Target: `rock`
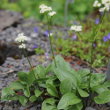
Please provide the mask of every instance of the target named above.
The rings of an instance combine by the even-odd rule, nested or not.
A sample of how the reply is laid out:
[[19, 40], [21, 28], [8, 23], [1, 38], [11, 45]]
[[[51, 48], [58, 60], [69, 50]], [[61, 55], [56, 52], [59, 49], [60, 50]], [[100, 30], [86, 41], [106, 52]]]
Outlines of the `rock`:
[[0, 110], [2, 110], [2, 105], [0, 105]]
[[86, 109], [84, 110], [97, 110], [91, 107], [86, 107]]
[[30, 110], [38, 110], [37, 107], [38, 106], [33, 106], [35, 107], [31, 107]]
[[109, 106], [110, 108], [110, 102], [106, 104]]
[[10, 26], [10, 25], [14, 25], [15, 23], [19, 23], [22, 18], [22, 16], [18, 13], [17, 13], [10, 11], [1, 10], [0, 13], [0, 32], [4, 29]]

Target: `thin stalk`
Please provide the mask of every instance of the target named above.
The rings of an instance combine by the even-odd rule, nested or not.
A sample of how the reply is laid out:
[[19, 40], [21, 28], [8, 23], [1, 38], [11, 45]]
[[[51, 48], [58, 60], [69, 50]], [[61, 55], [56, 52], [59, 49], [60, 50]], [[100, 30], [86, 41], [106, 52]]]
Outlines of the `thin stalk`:
[[33, 68], [33, 66], [30, 61], [27, 54], [25, 49], [22, 49], [22, 51], [27, 60], [29, 64], [31, 69]]
[[[92, 40], [91, 47], [91, 57], [90, 66], [91, 64], [90, 68], [89, 79], [89, 83], [88, 88], [90, 89], [88, 89], [90, 93], [91, 91], [91, 90], [90, 86], [92, 73], [93, 68], [92, 67], [94, 60], [93, 58], [94, 54], [94, 49], [95, 49], [93, 45], [96, 40], [96, 37], [98, 33], [102, 27], [103, 22], [105, 14], [105, 11], [104, 14], [101, 18], [101, 20], [100, 25], [97, 26], [95, 30], [95, 32], [93, 32], [92, 36], [95, 38]], [[94, 93], [91, 93], [87, 101], [89, 101], [89, 99], [92, 99], [92, 94]]]
[[68, 0], [65, 0], [65, 4], [64, 11], [64, 22], [65, 28], [67, 25], [68, 16], [67, 18], [68, 15]]
[[77, 35], [78, 34], [80, 43], [82, 43], [81, 39], [79, 38], [82, 38], [82, 36], [78, 31]]
[[100, 25], [97, 26], [95, 33], [92, 34], [95, 36], [94, 39], [95, 42], [96, 36], [102, 27], [103, 21], [104, 21], [105, 11], [103, 15], [104, 16], [102, 16], [100, 21]]
[[[33, 73], [35, 77], [36, 78], [35, 74], [33, 70], [33, 65], [31, 63], [29, 58], [26, 53], [25, 49], [22, 49], [23, 53], [27, 60]], [[40, 89], [39, 85], [37, 83], [38, 88]], [[38, 74], [37, 77], [39, 77]]]
[[57, 67], [57, 66], [54, 53], [52, 42], [52, 40], [50, 34], [50, 26], [52, 22], [51, 23], [51, 19], [49, 20], [47, 15], [48, 24], [49, 36], [49, 41], [51, 50], [52, 56], [54, 60], [55, 67]]

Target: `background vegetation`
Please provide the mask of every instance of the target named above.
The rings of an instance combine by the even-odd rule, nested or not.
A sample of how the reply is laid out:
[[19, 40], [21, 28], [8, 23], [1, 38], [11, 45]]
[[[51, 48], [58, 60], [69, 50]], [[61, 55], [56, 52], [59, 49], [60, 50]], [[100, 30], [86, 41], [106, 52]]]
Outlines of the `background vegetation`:
[[[20, 12], [26, 17], [32, 17], [32, 16], [36, 18], [38, 20], [42, 20], [43, 18], [43, 17], [39, 12], [39, 8], [38, 8], [40, 4], [44, 3], [53, 7], [53, 8], [57, 13], [56, 17], [55, 18], [55, 22], [58, 23], [64, 23], [65, 16], [64, 16], [66, 12], [66, 7], [69, 7], [68, 8], [68, 15], [69, 15], [67, 19], [72, 21], [79, 18], [82, 19], [84, 19], [87, 14], [91, 13], [93, 9], [92, 4], [94, 0], [67, 0], [70, 2], [67, 3], [66, 0], [0, 0], [0, 7], [1, 9], [5, 9], [14, 10]], [[67, 4], [69, 5], [67, 6], [66, 3]]]

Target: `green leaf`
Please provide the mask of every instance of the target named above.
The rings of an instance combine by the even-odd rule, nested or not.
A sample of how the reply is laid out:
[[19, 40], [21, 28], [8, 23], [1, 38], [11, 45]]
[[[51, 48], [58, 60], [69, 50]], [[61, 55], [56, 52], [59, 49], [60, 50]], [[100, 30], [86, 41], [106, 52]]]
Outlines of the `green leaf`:
[[108, 88], [109, 86], [110, 88], [110, 80], [106, 80], [108, 81], [105, 81], [103, 85]]
[[44, 67], [40, 65], [38, 65], [34, 70], [36, 78], [45, 78], [46, 76], [46, 71], [45, 67]]
[[35, 96], [38, 97], [43, 93], [43, 92], [37, 89], [35, 91]]
[[[83, 106], [82, 102], [79, 103], [75, 105], [74, 106], [74, 110], [82, 110]], [[72, 108], [72, 110], [73, 110], [73, 109]]]
[[59, 109], [64, 109], [69, 106], [72, 105], [82, 102], [81, 101], [74, 93], [69, 92], [69, 93], [64, 94], [60, 100], [57, 107]]
[[46, 74], [51, 71], [52, 66], [51, 65], [51, 64], [47, 66], [45, 70]]
[[83, 106], [83, 103], [81, 101], [80, 103], [73, 105], [67, 108], [67, 110], [82, 110]]
[[64, 79], [66, 80], [61, 81], [60, 88], [61, 93], [64, 94], [68, 92], [71, 92], [72, 88], [75, 88], [72, 86], [75, 86], [71, 84], [73, 83], [68, 79]]
[[19, 102], [24, 106], [25, 106], [28, 100], [27, 99], [25, 96], [19, 96]]
[[78, 91], [81, 97], [88, 97], [89, 95], [87, 92], [79, 88], [78, 87]]
[[103, 84], [101, 85], [99, 85], [92, 88], [92, 91], [94, 91], [98, 93], [99, 94], [103, 93], [104, 91], [108, 91], [109, 89]]
[[29, 85], [30, 85], [35, 81], [35, 77], [33, 71], [29, 72], [31, 73], [21, 72], [19, 72], [18, 75], [19, 79]]
[[2, 97], [7, 97], [8, 95], [12, 95], [16, 92], [13, 91], [13, 89], [11, 89], [8, 87], [2, 89], [2, 93], [1, 97], [4, 98]]
[[32, 96], [28, 99], [32, 102], [33, 102], [37, 100], [37, 97], [34, 95]]
[[91, 74], [91, 79], [90, 84], [91, 88], [92, 88], [101, 84], [104, 83], [106, 77], [105, 74], [99, 73], [94, 73], [96, 74]]
[[56, 88], [55, 85], [51, 84], [46, 84], [47, 91], [50, 95], [58, 97], [58, 93]]
[[59, 110], [56, 108], [56, 104], [55, 106], [56, 100], [53, 98], [49, 98], [45, 100], [44, 101], [42, 104], [42, 110]]
[[55, 79], [55, 77], [52, 77], [46, 81], [46, 85], [47, 91], [50, 95], [57, 97], [58, 97], [58, 93], [55, 85], [53, 82]]
[[98, 104], [104, 104], [110, 102], [110, 89], [109, 91], [105, 91], [100, 94], [94, 98], [95, 102]]
[[89, 84], [87, 83], [89, 83], [88, 80], [88, 75], [90, 74], [90, 70], [86, 69], [82, 69], [78, 71], [77, 74], [79, 78], [78, 83], [79, 88], [83, 89], [87, 89]]
[[77, 73], [82, 77], [83, 77], [87, 76], [90, 72], [90, 70], [88, 69], [80, 69], [80, 71], [79, 69]]
[[17, 90], [24, 89], [24, 86], [19, 82], [21, 81], [15, 81], [17, 82], [12, 82], [9, 87], [11, 88], [9, 89]]
[[53, 68], [52, 68], [55, 74], [58, 78], [61, 82], [62, 81], [66, 79], [69, 79], [72, 83], [72, 85], [73, 83], [76, 88], [77, 86], [77, 79], [78, 79], [75, 71], [70, 67], [69, 63], [67, 63], [61, 56], [57, 56], [55, 57], [57, 68], [54, 64], [53, 62]]
[[26, 97], [30, 97], [30, 91], [28, 85], [24, 90], [24, 94]]

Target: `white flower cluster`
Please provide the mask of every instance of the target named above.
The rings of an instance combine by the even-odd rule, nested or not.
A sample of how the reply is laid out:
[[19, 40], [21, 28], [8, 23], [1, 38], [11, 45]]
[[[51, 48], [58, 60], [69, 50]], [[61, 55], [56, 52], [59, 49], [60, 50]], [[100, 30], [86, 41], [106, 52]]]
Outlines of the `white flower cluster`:
[[19, 45], [20, 50], [21, 49], [25, 49], [26, 47], [27, 46], [23, 43]]
[[52, 8], [48, 6], [44, 5], [46, 4], [42, 4], [38, 7], [40, 8], [40, 13], [44, 13], [52, 10]]
[[94, 0], [96, 1], [94, 2], [93, 7], [100, 7], [101, 6], [101, 2], [100, 4], [98, 0]]
[[102, 0], [101, 3], [97, 0], [95, 0], [94, 5], [93, 3], [93, 7], [99, 7], [99, 11], [101, 12], [108, 11], [110, 10], [110, 0]]
[[78, 25], [74, 25], [70, 27], [70, 30], [78, 32], [82, 31], [82, 26]]
[[14, 40], [18, 43], [19, 43], [19, 48], [21, 48], [25, 49], [26, 48], [25, 41], [28, 41], [30, 39], [28, 37], [23, 34], [25, 33], [21, 33], [17, 35], [19, 36]]
[[44, 4], [42, 4], [38, 7], [40, 8], [40, 13], [44, 13], [47, 12], [49, 16], [53, 16], [57, 13], [51, 9], [53, 8], [51, 7], [50, 7]]
[[48, 13], [49, 16], [53, 16], [57, 13], [54, 11], [52, 11]]

